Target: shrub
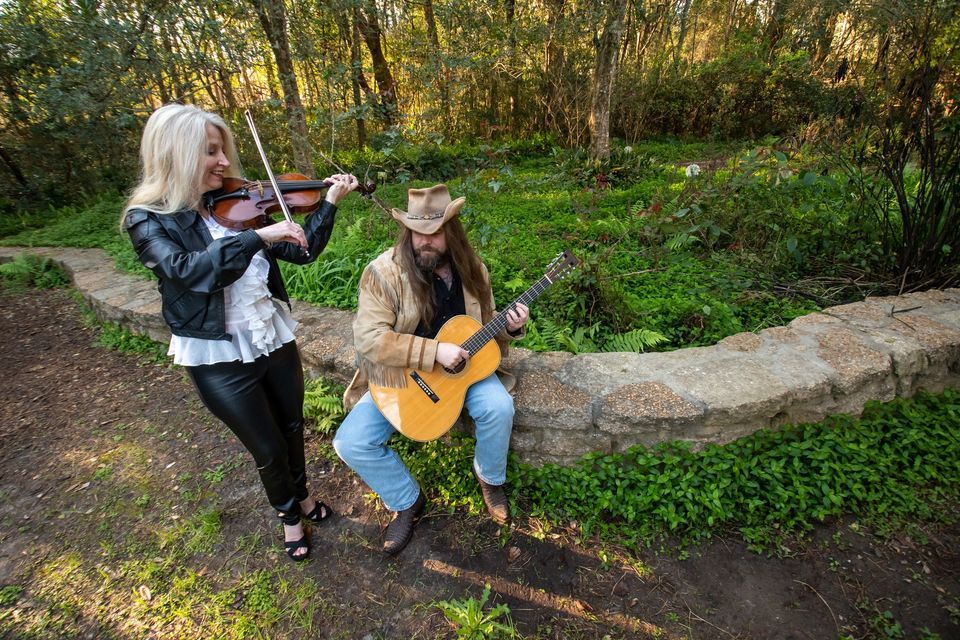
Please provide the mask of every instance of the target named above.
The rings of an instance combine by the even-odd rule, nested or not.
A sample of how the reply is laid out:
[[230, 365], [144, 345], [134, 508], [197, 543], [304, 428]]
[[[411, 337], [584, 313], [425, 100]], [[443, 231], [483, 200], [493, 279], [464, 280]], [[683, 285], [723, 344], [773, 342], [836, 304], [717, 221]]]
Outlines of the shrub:
[[21, 289], [27, 287], [34, 287], [40, 289], [48, 289], [66, 286], [70, 282], [64, 273], [52, 260], [35, 256], [31, 254], [21, 253], [11, 261], [0, 265], [0, 281], [4, 286], [16, 289]]

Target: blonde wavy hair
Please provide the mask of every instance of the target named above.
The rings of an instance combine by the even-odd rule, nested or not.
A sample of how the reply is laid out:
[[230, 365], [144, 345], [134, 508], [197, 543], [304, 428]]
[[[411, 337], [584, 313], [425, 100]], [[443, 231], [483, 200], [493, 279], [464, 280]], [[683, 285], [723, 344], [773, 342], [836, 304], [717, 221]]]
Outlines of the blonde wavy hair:
[[133, 190], [124, 208], [120, 224], [131, 209], [140, 208], [163, 214], [168, 214], [197, 204], [202, 196], [202, 181], [201, 164], [206, 153], [207, 139], [206, 125], [210, 124], [218, 128], [223, 138], [223, 150], [231, 165], [225, 172], [226, 177], [239, 177], [240, 173], [235, 143], [229, 128], [221, 117], [191, 105], [167, 104], [156, 110], [148, 119], [142, 135], [140, 150], [141, 172], [140, 183]]

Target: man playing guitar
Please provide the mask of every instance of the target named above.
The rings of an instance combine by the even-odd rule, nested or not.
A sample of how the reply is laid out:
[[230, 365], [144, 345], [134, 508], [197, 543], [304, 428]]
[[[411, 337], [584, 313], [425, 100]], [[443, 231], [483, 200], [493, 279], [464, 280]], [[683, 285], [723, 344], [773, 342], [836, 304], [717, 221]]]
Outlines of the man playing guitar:
[[[466, 315], [484, 324], [496, 315], [488, 271], [471, 246], [458, 217], [466, 198], [452, 200], [445, 184], [429, 188], [408, 190], [408, 211], [393, 209], [391, 213], [402, 226], [396, 244], [366, 266], [359, 285], [358, 309], [353, 326], [359, 368], [345, 394], [345, 407], [353, 407], [336, 434], [333, 444], [339, 456], [377, 493], [387, 508], [397, 513], [386, 529], [383, 551], [390, 556], [400, 552], [411, 539], [414, 525], [426, 506], [424, 494], [411, 473], [387, 443], [396, 430], [366, 389], [368, 385], [401, 389], [414, 382], [407, 379], [411, 368], [428, 373], [441, 366], [452, 373], [461, 370], [471, 354], [459, 344], [435, 339], [443, 326], [452, 317]], [[509, 519], [509, 505], [503, 488], [514, 412], [513, 398], [507, 393], [516, 380], [501, 370], [469, 385], [463, 403], [476, 425], [476, 445], [473, 470], [480, 484], [486, 508], [494, 521], [505, 525]], [[506, 312], [504, 329], [493, 338], [503, 351], [508, 340], [521, 338], [529, 315], [527, 306], [517, 302]]]

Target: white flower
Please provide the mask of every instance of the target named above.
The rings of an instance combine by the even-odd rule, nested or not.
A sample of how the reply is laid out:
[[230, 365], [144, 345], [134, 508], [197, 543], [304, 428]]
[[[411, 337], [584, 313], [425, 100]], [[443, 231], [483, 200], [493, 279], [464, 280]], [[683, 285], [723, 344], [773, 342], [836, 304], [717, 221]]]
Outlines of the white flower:
[[624, 150], [624, 152], [628, 154], [632, 153], [633, 150], [631, 146], [625, 146], [623, 150]]
[[690, 178], [695, 177], [700, 174], [700, 168], [698, 164], [691, 163], [686, 167], [685, 172], [686, 177]]

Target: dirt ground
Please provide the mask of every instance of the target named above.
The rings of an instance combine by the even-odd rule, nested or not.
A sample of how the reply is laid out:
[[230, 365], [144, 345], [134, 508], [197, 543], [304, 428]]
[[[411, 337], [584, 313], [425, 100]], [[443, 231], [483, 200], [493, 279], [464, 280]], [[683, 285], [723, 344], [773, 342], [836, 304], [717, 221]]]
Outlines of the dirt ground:
[[[289, 584], [310, 579], [320, 586], [324, 604], [307, 627], [264, 619], [264, 635], [278, 637], [357, 638], [450, 638], [456, 633], [434, 603], [450, 598], [479, 598], [485, 583], [493, 588], [490, 604], [507, 604], [516, 629], [523, 638], [750, 638], [771, 639], [882, 638], [960, 638], [960, 526], [880, 539], [852, 519], [823, 526], [808, 541], [775, 557], [754, 553], [732, 534], [681, 554], [655, 547], [634, 556], [592, 540], [580, 541], [575, 526], [558, 529], [520, 514], [509, 534], [500, 534], [489, 519], [432, 508], [407, 549], [394, 560], [378, 553], [386, 515], [349, 470], [335, 460], [327, 438], [311, 434], [307, 450], [312, 489], [335, 509], [335, 519], [312, 529], [313, 554], [310, 562], [296, 566], [281, 555], [279, 527], [262, 497], [254, 468], [237, 442], [200, 405], [182, 371], [96, 346], [97, 329], [84, 323], [80, 304], [67, 291], [0, 291], [0, 443], [0, 638], [70, 637], [217, 637], [215, 623], [194, 610], [177, 614], [193, 623], [172, 628], [149, 614], [149, 574], [139, 582], [110, 569], [138, 560], [138, 543], [145, 549], [156, 532], [186, 519], [213, 500], [220, 513], [217, 546], [191, 555], [185, 563], [217, 584], [228, 585], [255, 571], [276, 572]], [[50, 575], [60, 575], [73, 605], [57, 605], [51, 594]], [[59, 559], [72, 558], [72, 572], [50, 573]]]

